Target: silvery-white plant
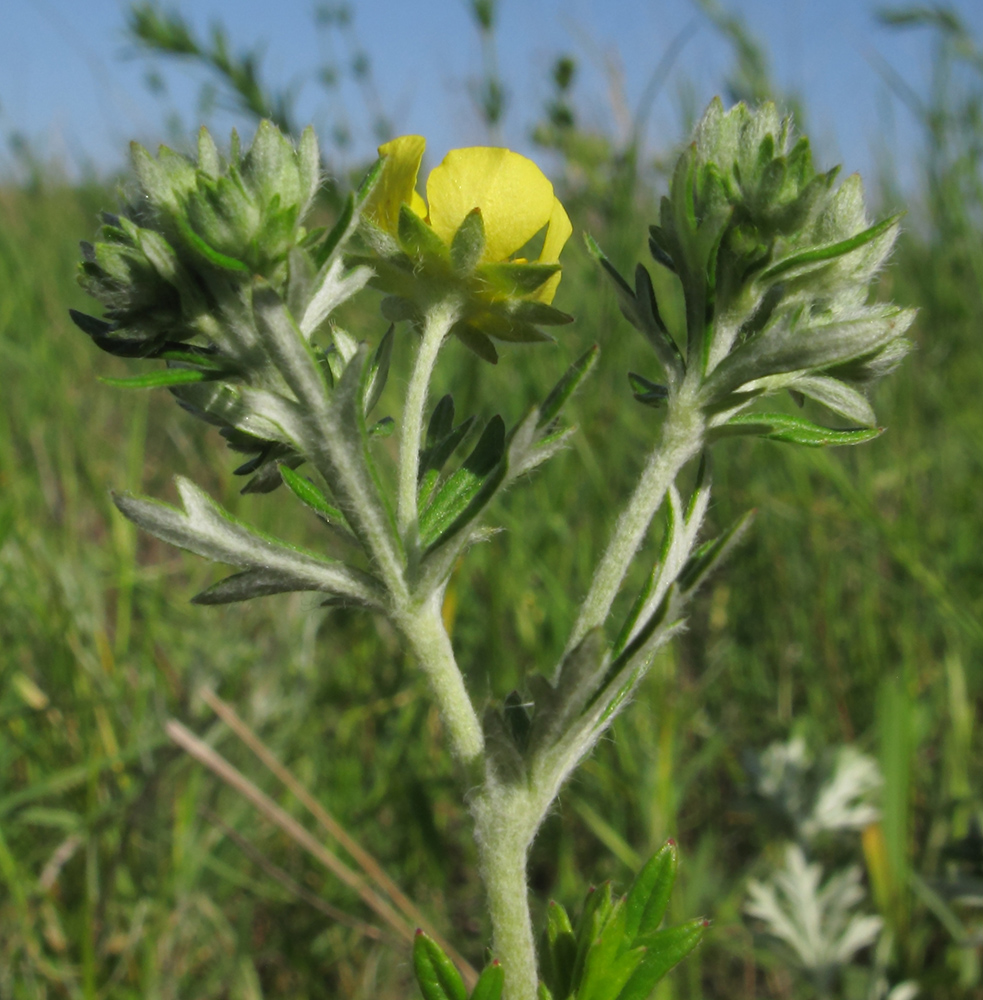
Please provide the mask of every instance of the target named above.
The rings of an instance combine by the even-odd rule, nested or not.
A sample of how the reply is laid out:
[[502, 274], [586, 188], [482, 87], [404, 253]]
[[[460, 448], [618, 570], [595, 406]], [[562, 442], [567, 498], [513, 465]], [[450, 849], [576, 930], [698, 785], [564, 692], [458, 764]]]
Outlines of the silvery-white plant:
[[[858, 953], [878, 943], [884, 929], [882, 917], [861, 913], [859, 908], [866, 898], [859, 866], [851, 866], [836, 872], [823, 881], [823, 868], [818, 862], [809, 863], [802, 848], [796, 844], [787, 844], [785, 852], [785, 864], [766, 881], [751, 880], [748, 885], [749, 899], [745, 907], [747, 913], [763, 923], [767, 933], [785, 946], [785, 953], [806, 977], [819, 998], [838, 996], [844, 970], [856, 959]], [[865, 1000], [912, 1000], [919, 992], [916, 984], [907, 981], [890, 988], [882, 969], [875, 967], [869, 977], [869, 985], [864, 991]]]
[[[528, 677], [525, 692], [498, 705], [475, 702], [440, 612], [451, 571], [468, 549], [487, 536], [489, 503], [563, 447], [572, 431], [560, 422], [563, 406], [591, 369], [597, 349], [576, 360], [545, 399], [512, 422], [470, 414], [467, 399], [429, 400], [430, 379], [442, 348], [451, 336], [489, 362], [503, 343], [545, 341], [572, 318], [554, 307], [560, 251], [573, 229], [549, 182], [528, 159], [498, 148], [456, 149], [430, 174], [424, 198], [416, 188], [424, 140], [410, 135], [383, 146], [380, 159], [328, 232], [305, 227], [321, 179], [318, 147], [310, 129], [295, 147], [265, 122], [246, 151], [235, 136], [226, 156], [202, 130], [196, 162], [162, 148], [156, 157], [134, 146], [139, 195], [105, 221], [95, 244], [83, 244], [82, 283], [105, 307], [102, 319], [78, 313], [73, 318], [98, 346], [118, 356], [163, 362], [163, 367], [128, 381], [135, 387], [166, 386], [188, 412], [217, 427], [232, 448], [249, 456], [240, 469], [251, 492], [283, 491], [349, 544], [350, 558], [337, 559], [272, 538], [233, 517], [191, 481], [178, 478], [181, 507], [127, 494], [114, 498], [124, 516], [166, 541], [237, 569], [194, 600], [215, 605], [297, 590], [388, 618], [425, 673], [467, 785], [496, 955], [470, 994], [483, 1000], [644, 1000], [662, 975], [700, 941], [705, 921], [661, 928], [677, 860], [670, 843], [644, 867], [625, 896], [594, 892], [575, 926], [561, 907], [552, 907], [538, 955], [529, 913], [525, 866], [530, 845], [562, 786], [631, 699], [659, 649], [682, 628], [690, 599], [744, 530], [746, 518], [715, 539], [699, 537], [712, 490], [707, 448], [723, 438], [751, 435], [810, 446], [860, 443], [880, 433], [865, 390], [903, 357], [912, 312], [871, 298], [871, 285], [897, 238], [897, 219], [869, 220], [859, 179], [815, 170], [807, 143], [772, 106], [725, 109], [715, 100], [679, 160], [649, 240], [653, 260], [626, 282], [591, 239], [587, 246], [611, 279], [623, 313], [651, 350], [628, 378], [636, 400], [663, 413], [637, 485], [617, 517], [559, 661]], [[381, 308], [394, 325], [375, 347], [337, 325], [337, 309], [369, 285], [385, 293]], [[431, 940], [420, 937], [415, 952], [417, 976], [427, 1000], [463, 1000], [468, 994], [458, 972]], [[385, 385], [394, 336], [411, 337], [418, 346], [401, 410], [394, 419], [373, 416]], [[662, 549], [625, 621], [612, 621], [612, 608], [661, 508], [665, 509]], [[833, 429], [759, 403], [786, 389], [797, 402], [811, 397], [845, 425]], [[395, 430], [399, 437], [391, 489], [378, 439]], [[537, 232], [545, 234], [537, 260], [518, 256]], [[700, 466], [687, 496], [677, 480], [689, 463]]]
[[773, 811], [784, 816], [785, 824], [798, 841], [784, 845], [785, 864], [766, 879], [749, 881], [746, 913], [762, 922], [767, 939], [781, 943], [781, 957], [790, 958], [820, 997], [842, 996], [844, 972], [857, 961], [860, 952], [876, 944], [873, 964], [861, 972], [863, 1000], [910, 1000], [919, 994], [916, 983], [906, 982], [890, 987], [885, 968], [891, 951], [891, 939], [880, 916], [866, 915], [859, 910], [866, 897], [859, 866], [846, 866], [825, 879], [822, 864], [809, 861], [808, 852], [821, 834], [858, 833], [880, 819], [878, 800], [883, 778], [876, 760], [847, 744], [817, 759], [800, 735], [785, 742], [777, 741], [751, 759], [750, 770], [757, 795], [768, 802]]
[[749, 766], [756, 794], [768, 802], [771, 808], [782, 815], [797, 840], [807, 844], [822, 832], [859, 831], [879, 819], [878, 799], [883, 780], [877, 761], [850, 745], [841, 746], [822, 760], [817, 760], [802, 737], [794, 737], [786, 742], [776, 741], [750, 760]]

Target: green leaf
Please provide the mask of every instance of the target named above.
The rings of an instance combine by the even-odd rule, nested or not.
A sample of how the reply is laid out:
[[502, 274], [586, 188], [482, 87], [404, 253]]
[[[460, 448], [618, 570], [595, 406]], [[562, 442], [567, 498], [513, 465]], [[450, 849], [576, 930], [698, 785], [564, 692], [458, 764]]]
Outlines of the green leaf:
[[660, 363], [670, 376], [681, 378], [685, 373], [685, 362], [677, 345], [669, 333], [660, 313], [651, 276], [646, 268], [641, 264], [637, 264], [635, 275], [635, 300], [637, 315], [641, 323], [641, 330], [653, 347]]
[[100, 382], [115, 387], [140, 389], [184, 385], [211, 380], [221, 373], [203, 371], [199, 369], [183, 368], [170, 368], [131, 377], [112, 377], [104, 376], [99, 378]]
[[326, 520], [338, 524], [345, 525], [345, 519], [341, 511], [329, 503], [323, 493], [310, 481], [285, 465], [281, 465], [279, 471], [284, 483], [298, 499]]
[[483, 970], [477, 982], [469, 1000], [501, 1000], [504, 984], [504, 970], [499, 961], [495, 959]]
[[559, 414], [562, 408], [592, 369], [599, 355], [599, 345], [594, 344], [572, 364], [554, 387], [540, 406], [536, 429], [542, 429], [552, 422]]
[[628, 942], [626, 936], [626, 912], [623, 898], [617, 902], [591, 945], [586, 959], [582, 981], [577, 989], [577, 1000], [615, 1000], [621, 989], [629, 980], [645, 953], [643, 949], [628, 950]]
[[367, 434], [371, 437], [388, 438], [395, 432], [395, 421], [390, 415], [381, 419], [368, 428]]
[[546, 924], [541, 937], [540, 945], [542, 972], [555, 1000], [567, 1000], [572, 991], [572, 976], [577, 953], [577, 941], [568, 915], [563, 906], [551, 900], [548, 907]]
[[751, 510], [735, 521], [729, 529], [716, 538], [705, 543], [696, 550], [683, 567], [677, 578], [678, 586], [683, 593], [693, 593], [726, 557], [743, 536], [753, 519], [755, 511]]
[[616, 1000], [647, 1000], [658, 982], [699, 944], [709, 923], [702, 918], [673, 927], [664, 929], [643, 937], [638, 942], [647, 948], [644, 957], [618, 996]]
[[505, 426], [501, 417], [496, 415], [488, 423], [477, 444], [460, 469], [449, 477], [420, 518], [420, 534], [425, 547], [439, 540], [445, 540], [471, 520], [488, 502], [504, 476]]
[[456, 273], [463, 276], [471, 273], [480, 261], [485, 248], [485, 235], [482, 215], [480, 208], [474, 208], [466, 216], [452, 239], [450, 250], [450, 257], [453, 268]]
[[394, 340], [394, 326], [391, 325], [379, 345], [371, 361], [367, 375], [367, 392], [364, 407], [366, 415], [374, 408], [382, 394], [388, 378]]
[[118, 509], [135, 524], [164, 541], [212, 560], [247, 569], [256, 569], [291, 577], [294, 590], [319, 590], [339, 595], [357, 604], [379, 606], [381, 589], [374, 579], [365, 573], [299, 548], [256, 530], [234, 517], [189, 480], [177, 476], [176, 482], [185, 510], [150, 499], [124, 494], [114, 494], [113, 499]]
[[674, 840], [669, 840], [646, 864], [637, 874], [626, 896], [626, 934], [631, 944], [635, 944], [639, 935], [657, 930], [664, 918], [675, 879], [678, 862], [678, 853]]
[[228, 577], [205, 589], [191, 599], [191, 603], [198, 605], [220, 605], [240, 602], [260, 597], [283, 593], [324, 590], [311, 581], [299, 578], [290, 574], [260, 568], [246, 570]]
[[797, 269], [804, 268], [812, 264], [820, 264], [849, 253], [869, 243], [885, 233], [897, 224], [901, 216], [900, 212], [847, 239], [823, 246], [810, 248], [775, 263], [761, 275], [761, 279], [767, 281]]
[[819, 375], [798, 377], [789, 388], [813, 399], [839, 415], [864, 426], [876, 426], [876, 417], [870, 403], [862, 393], [837, 379]]
[[576, 927], [577, 953], [571, 978], [572, 987], [575, 997], [579, 992], [581, 982], [584, 975], [587, 958], [592, 945], [598, 937], [613, 909], [613, 902], [611, 885], [609, 881], [598, 888], [593, 887], [588, 891], [583, 908]]
[[227, 369], [225, 361], [214, 354], [193, 347], [163, 350], [156, 356], [160, 359], [171, 362], [176, 362], [187, 365], [194, 365], [220, 373], [225, 373]]
[[417, 930], [413, 950], [413, 959], [415, 975], [425, 1000], [467, 1000], [467, 993], [462, 977], [454, 965], [437, 944], [421, 930]]
[[635, 399], [645, 405], [655, 408], [661, 407], [668, 397], [669, 391], [666, 386], [652, 382], [643, 376], [633, 372], [629, 372], [628, 377]]
[[854, 445], [868, 441], [882, 434], [882, 428], [869, 428], [830, 429], [815, 424], [804, 418], [779, 413], [751, 414], [736, 415], [726, 424], [710, 432], [711, 441], [721, 437], [747, 435], [760, 436], [768, 439], [812, 447]]
[[644, 324], [634, 292], [630, 286], [608, 259], [594, 239], [585, 232], [584, 239], [588, 251], [600, 265], [612, 282], [618, 297], [619, 305], [622, 312], [631, 324], [641, 331]]

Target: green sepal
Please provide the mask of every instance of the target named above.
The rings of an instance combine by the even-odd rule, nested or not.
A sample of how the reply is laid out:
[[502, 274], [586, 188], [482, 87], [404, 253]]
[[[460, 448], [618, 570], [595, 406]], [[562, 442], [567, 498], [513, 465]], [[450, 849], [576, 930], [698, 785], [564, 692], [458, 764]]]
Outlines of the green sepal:
[[513, 311], [500, 311], [496, 309], [486, 309], [470, 314], [467, 318], [467, 325], [477, 329], [485, 336], [512, 343], [532, 343], [553, 342], [553, 338], [547, 333], [530, 323], [522, 320]]
[[483, 220], [480, 208], [475, 208], [467, 214], [453, 237], [450, 248], [450, 260], [455, 273], [461, 276], [469, 275], [478, 264], [485, 250], [485, 234]]
[[420, 536], [425, 546], [431, 546], [439, 540], [444, 541], [471, 520], [487, 502], [498, 486], [504, 474], [505, 426], [501, 416], [496, 415], [488, 423], [475, 447], [462, 466], [448, 478], [420, 518]]
[[540, 982], [537, 989], [537, 1000], [554, 1000], [553, 995], [544, 982]]
[[761, 279], [767, 281], [813, 264], [821, 264], [847, 254], [864, 246], [884, 234], [897, 224], [901, 217], [900, 213], [886, 219], [847, 239], [823, 246], [810, 248], [778, 261], [761, 274]]
[[327, 521], [342, 525], [346, 523], [343, 513], [331, 504], [320, 490], [310, 480], [284, 465], [280, 465], [279, 472], [284, 483], [298, 499]]
[[575, 321], [573, 316], [543, 302], [534, 300], [518, 300], [508, 306], [508, 314], [515, 319], [534, 325], [557, 326], [566, 325]]
[[467, 993], [463, 979], [457, 969], [436, 942], [421, 930], [417, 930], [413, 950], [413, 960], [415, 976], [425, 1000], [467, 1000]]
[[882, 428], [870, 427], [843, 429], [831, 429], [815, 424], [804, 418], [778, 413], [752, 413], [735, 416], [726, 424], [711, 431], [709, 435], [710, 441], [729, 436], [758, 436], [772, 440], [814, 447], [854, 445], [871, 440], [883, 432]]
[[458, 323], [454, 327], [452, 332], [465, 346], [483, 360], [496, 365], [498, 361], [498, 353], [491, 339], [472, 325], [465, 323]]
[[166, 369], [135, 376], [121, 377], [101, 376], [98, 381], [113, 387], [138, 389], [177, 386], [212, 380], [222, 373], [189, 368], [168, 368]]
[[686, 923], [654, 932], [639, 939], [639, 943], [645, 947], [645, 954], [635, 971], [617, 996], [616, 1000], [648, 1000], [654, 988], [662, 978], [700, 943], [709, 924], [707, 920], [697, 919]]
[[526, 296], [534, 293], [547, 281], [561, 270], [560, 264], [547, 264], [504, 262], [481, 265], [477, 271], [500, 296], [509, 298]]
[[629, 371], [628, 376], [635, 400], [653, 408], [659, 408], [664, 404], [669, 394], [668, 387], [655, 383], [636, 373]]
[[571, 365], [554, 387], [540, 406], [536, 429], [541, 429], [545, 427], [558, 416], [563, 407], [592, 369], [599, 356], [599, 346], [595, 343]]
[[501, 1000], [502, 993], [504, 988], [504, 970], [499, 961], [494, 959], [482, 972], [471, 995], [470, 1000]]
[[646, 864], [638, 873], [627, 893], [625, 902], [626, 918], [625, 932], [630, 944], [635, 944], [639, 936], [658, 929], [664, 918], [676, 876], [678, 861], [678, 851], [674, 841], [669, 840]]
[[417, 215], [405, 203], [400, 206], [397, 233], [400, 246], [406, 254], [412, 258], [447, 264], [450, 260], [447, 246], [427, 223]]

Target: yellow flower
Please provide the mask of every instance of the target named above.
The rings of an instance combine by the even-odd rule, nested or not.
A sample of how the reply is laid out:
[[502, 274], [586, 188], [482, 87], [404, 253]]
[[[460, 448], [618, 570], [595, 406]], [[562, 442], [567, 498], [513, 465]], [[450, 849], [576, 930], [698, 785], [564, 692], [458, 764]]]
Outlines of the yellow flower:
[[[484, 246], [472, 266], [476, 274], [489, 280], [489, 299], [499, 298], [516, 297], [549, 305], [552, 301], [560, 278], [558, 263], [561, 250], [572, 232], [571, 224], [549, 181], [532, 161], [506, 148], [474, 147], [451, 151], [431, 173], [426, 184], [426, 202], [415, 189], [425, 146], [422, 136], [402, 136], [379, 147], [380, 156], [386, 157], [382, 172], [363, 213], [372, 223], [395, 237], [405, 247], [406, 233], [399, 228], [403, 205], [428, 226], [449, 252], [465, 221], [477, 210], [483, 231]], [[487, 265], [530, 263], [512, 256], [545, 229], [542, 251], [532, 265], [553, 266], [547, 275], [542, 268], [529, 273], [528, 282], [541, 274], [544, 280], [530, 291], [522, 282], [505, 292]]]

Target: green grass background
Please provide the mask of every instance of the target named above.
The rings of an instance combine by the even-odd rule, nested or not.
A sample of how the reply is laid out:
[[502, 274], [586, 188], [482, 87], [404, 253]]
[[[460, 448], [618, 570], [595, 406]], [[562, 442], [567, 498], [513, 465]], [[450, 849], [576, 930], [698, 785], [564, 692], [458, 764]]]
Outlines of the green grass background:
[[[373, 941], [326, 916], [275, 881], [214, 820], [236, 829], [303, 887], [362, 920], [361, 903], [240, 798], [170, 744], [162, 727], [173, 716], [203, 735], [294, 815], [305, 816], [196, 695], [205, 684], [227, 699], [475, 964], [488, 940], [460, 776], [448, 758], [439, 721], [419, 674], [381, 623], [294, 594], [216, 610], [187, 604], [220, 571], [140, 534], [111, 507], [110, 487], [174, 499], [173, 473], [188, 475], [240, 516], [299, 542], [328, 544], [315, 519], [284, 495], [239, 496], [232, 454], [175, 406], [166, 392], [127, 393], [96, 382], [126, 366], [98, 353], [69, 322], [66, 309], [89, 307], [74, 283], [78, 239], [90, 237], [113, 192], [98, 185], [68, 187], [43, 174], [0, 192], [0, 998], [413, 997], [407, 949]], [[892, 975], [915, 977], [930, 998], [982, 998], [978, 910], [939, 907], [918, 888], [942, 877], [983, 877], [983, 854], [954, 862], [951, 847], [969, 834], [981, 804], [980, 704], [983, 651], [983, 208], [980, 166], [983, 127], [966, 91], [940, 84], [928, 105], [923, 183], [880, 293], [920, 308], [910, 359], [876, 391], [874, 403], [887, 433], [860, 449], [818, 452], [747, 440], [715, 445], [712, 528], [756, 507], [754, 531], [696, 604], [688, 632], [661, 657], [637, 700], [565, 791], [534, 848], [530, 877], [537, 899], [577, 904], [587, 884], [610, 877], [623, 886], [637, 862], [673, 835], [684, 855], [673, 916], [709, 915], [716, 923], [703, 949], [662, 987], [661, 999], [810, 996], [756, 939], [741, 914], [745, 881], [778, 857], [775, 832], [750, 803], [742, 754], [798, 732], [817, 750], [850, 741], [879, 758], [886, 780], [882, 829], [890, 883], [873, 901], [897, 935]], [[471, 554], [454, 577], [454, 641], [473, 692], [499, 699], [554, 661], [614, 516], [658, 430], [659, 414], [632, 401], [626, 371], [658, 377], [653, 355], [620, 317], [607, 288], [576, 239], [569, 248], [557, 304], [579, 317], [553, 347], [510, 348], [495, 370], [450, 344], [436, 381], [475, 411], [515, 420], [592, 341], [602, 345], [600, 366], [571, 407], [580, 430], [572, 447], [495, 508], [505, 531]], [[625, 270], [644, 257], [644, 212], [654, 218], [652, 170], [627, 171], [613, 149], [567, 128], [565, 176], [590, 178], [568, 198], [577, 231], [587, 226]], [[411, 334], [401, 331], [388, 403], [405, 382]], [[375, 342], [386, 328], [366, 302], [357, 333]], [[879, 210], [896, 206], [885, 164]]]

